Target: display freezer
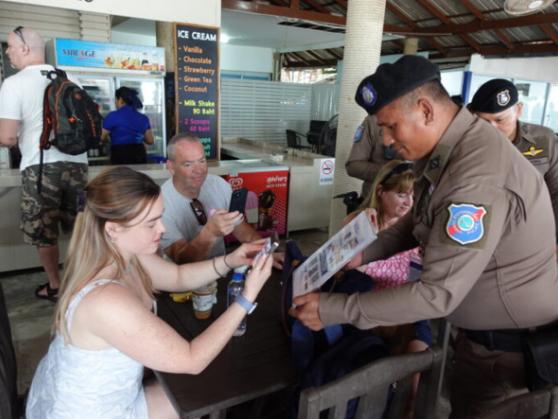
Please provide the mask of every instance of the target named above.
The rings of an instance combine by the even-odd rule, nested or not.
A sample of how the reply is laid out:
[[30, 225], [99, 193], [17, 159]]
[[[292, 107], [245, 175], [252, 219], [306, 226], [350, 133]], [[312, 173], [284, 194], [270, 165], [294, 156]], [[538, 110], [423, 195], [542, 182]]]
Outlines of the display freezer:
[[[124, 86], [136, 89], [144, 106], [140, 111], [149, 118], [154, 137], [154, 144], [147, 146], [148, 160], [157, 162], [166, 156], [166, 138], [164, 84], [164, 48], [102, 43], [78, 40], [56, 39], [47, 44], [47, 56], [48, 62], [64, 70], [78, 81], [100, 107], [101, 114], [105, 116], [111, 111], [115, 110], [115, 92], [119, 87]], [[98, 155], [90, 156], [90, 160], [108, 160], [108, 150], [102, 148]]]

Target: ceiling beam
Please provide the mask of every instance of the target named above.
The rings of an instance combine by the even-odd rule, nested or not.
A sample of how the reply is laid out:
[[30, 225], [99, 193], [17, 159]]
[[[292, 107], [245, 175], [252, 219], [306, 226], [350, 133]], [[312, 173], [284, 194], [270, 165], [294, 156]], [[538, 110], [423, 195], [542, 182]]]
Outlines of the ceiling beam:
[[343, 58], [343, 56], [337, 53], [335, 50], [331, 49], [325, 49], [325, 51], [332, 55], [338, 60], [344, 59]]
[[285, 68], [317, 68], [334, 67], [338, 64], [336, 60], [325, 60], [327, 61], [319, 62], [315, 61], [295, 62], [290, 62], [287, 66], [286, 64]]
[[315, 61], [321, 62], [324, 63], [326, 59], [323, 58], [318, 55], [312, 51], [310, 50], [308, 50], [304, 52], [309, 55], [315, 59]]
[[340, 6], [345, 8], [345, 11], [348, 7], [348, 2], [345, 0], [334, 0], [334, 2]]
[[558, 44], [558, 35], [551, 24], [543, 24], [541, 25], [540, 26], [541, 30], [556, 44]]
[[329, 15], [330, 11], [326, 8], [324, 7], [319, 3], [314, 0], [304, 0], [304, 2], [315, 10], [322, 13], [328, 13]]
[[[430, 0], [417, 0], [419, 4], [425, 8], [429, 12], [443, 23], [447, 25], [454, 25], [451, 21], [446, 15], [445, 13], [441, 11], [438, 7], [431, 3]], [[466, 34], [460, 34], [459, 37], [468, 44], [475, 49], [478, 53], [480, 46], [470, 35]]]
[[324, 13], [304, 10], [300, 10], [299, 5], [299, 0], [291, 0], [290, 7], [282, 6], [277, 6], [258, 3], [249, 1], [237, 0], [221, 0], [222, 8], [227, 9], [248, 12], [287, 17], [318, 22], [330, 23], [340, 25], [346, 25], [346, 18], [343, 16], [339, 16], [328, 13]]
[[[498, 44], [481, 46], [480, 54], [486, 57], [491, 56], [505, 57], [522, 56], [537, 56], [553, 54], [558, 54], [558, 46], [549, 40], [547, 43], [530, 43], [516, 44], [514, 50], [511, 51], [504, 47]], [[466, 47], [457, 47], [455, 48], [450, 48], [446, 56], [444, 57], [438, 54], [433, 54], [430, 58], [434, 59], [441, 58], [468, 57], [475, 52], [472, 48]]]
[[[483, 21], [487, 20], [483, 13], [475, 6], [474, 6], [470, 0], [461, 0], [462, 5], [464, 5], [478, 20]], [[513, 50], [514, 46], [513, 42], [509, 38], [503, 31], [499, 29], [495, 29], [494, 32], [496, 36], [508, 49]]]
[[384, 30], [389, 32], [403, 34], [410, 32], [416, 33], [417, 35], [424, 34], [455, 34], [476, 32], [485, 30], [504, 29], [515, 27], [520, 27], [538, 25], [546, 23], [558, 23], [558, 13], [548, 13], [546, 14], [540, 13], [532, 15], [495, 20], [486, 20], [482, 21], [478, 20], [462, 24], [444, 24], [436, 26], [424, 27], [418, 27], [414, 29], [402, 28], [399, 30], [389, 30], [384, 27]]
[[[405, 14], [399, 7], [393, 4], [389, 1], [386, 1], [386, 6], [387, 10], [393, 14], [410, 28], [416, 28], [417, 26], [412, 19]], [[446, 51], [445, 47], [440, 44], [436, 39], [432, 38], [426, 38], [426, 40], [431, 46], [437, 50], [443, 55]]]
[[293, 56], [299, 60], [300, 61], [306, 62], [308, 61], [305, 57], [300, 54], [296, 52], [291, 52], [287, 54], [289, 54]]

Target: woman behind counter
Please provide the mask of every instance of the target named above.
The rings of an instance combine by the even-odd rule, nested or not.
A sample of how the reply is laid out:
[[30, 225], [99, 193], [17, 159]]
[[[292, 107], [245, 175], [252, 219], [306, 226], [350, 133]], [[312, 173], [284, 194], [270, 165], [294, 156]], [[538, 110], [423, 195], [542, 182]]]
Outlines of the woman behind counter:
[[122, 164], [138, 164], [147, 163], [147, 158], [146, 149], [144, 143], [150, 145], [154, 143], [154, 139], [149, 120], [144, 114], [137, 111], [143, 107], [143, 105], [136, 90], [123, 86], [116, 90], [115, 94], [116, 110], [109, 113], [103, 121], [102, 140], [107, 143], [110, 136], [111, 147], [111, 164], [117, 165]]

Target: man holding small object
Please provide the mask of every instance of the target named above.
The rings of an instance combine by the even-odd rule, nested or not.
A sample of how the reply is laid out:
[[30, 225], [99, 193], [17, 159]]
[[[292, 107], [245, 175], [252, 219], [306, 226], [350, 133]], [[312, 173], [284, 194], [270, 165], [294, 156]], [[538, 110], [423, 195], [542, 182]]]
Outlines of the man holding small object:
[[558, 308], [555, 297], [558, 292], [558, 272], [554, 254], [555, 232], [551, 200], [543, 179], [525, 158], [489, 124], [454, 104], [441, 84], [437, 66], [423, 57], [406, 55], [396, 62], [379, 66], [376, 72], [362, 81], [357, 91], [357, 102], [370, 114], [374, 114], [383, 132], [385, 145], [392, 145], [404, 159], [414, 160], [416, 176], [414, 209], [392, 226], [378, 234], [378, 239], [363, 252], [362, 261], [355, 261], [355, 265], [385, 258], [420, 245], [423, 256], [423, 266], [420, 279], [397, 288], [353, 295], [311, 293], [295, 298], [292, 314], [310, 328], [318, 330], [329, 324], [349, 323], [361, 328], [400, 324], [446, 316], [460, 330], [457, 338], [453, 381], [451, 389], [452, 419], [473, 417], [506, 399], [527, 391], [526, 373], [534, 372], [524, 356], [524, 342], [547, 333], [540, 326], [551, 325], [558, 320]]
[[[224, 236], [232, 233], [241, 243], [257, 240], [262, 237], [244, 219], [243, 214], [238, 211], [229, 212], [232, 190], [228, 182], [216, 175], [208, 174], [208, 168], [203, 146], [197, 137], [180, 134], [171, 139], [167, 148], [168, 159], [167, 167], [172, 176], [162, 186], [162, 192], [165, 208], [162, 221], [167, 229], [161, 240], [161, 249], [177, 264], [203, 260], [226, 254]], [[276, 255], [274, 264], [278, 267], [277, 261], [279, 257]]]

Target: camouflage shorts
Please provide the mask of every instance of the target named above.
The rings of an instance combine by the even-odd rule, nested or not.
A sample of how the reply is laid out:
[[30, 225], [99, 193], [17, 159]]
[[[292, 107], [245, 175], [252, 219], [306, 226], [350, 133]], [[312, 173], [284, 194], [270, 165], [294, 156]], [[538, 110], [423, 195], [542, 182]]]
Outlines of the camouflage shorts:
[[42, 187], [42, 192], [40, 196], [37, 191], [39, 170], [39, 165], [29, 166], [22, 171], [21, 221], [20, 226], [26, 243], [37, 246], [50, 246], [57, 243], [59, 231], [59, 224], [66, 233], [72, 229], [76, 214], [77, 192], [83, 190], [87, 181], [87, 164], [64, 162], [55, 162], [43, 164]]

